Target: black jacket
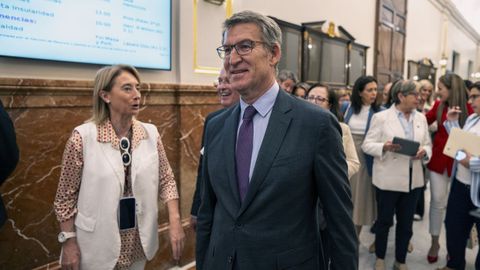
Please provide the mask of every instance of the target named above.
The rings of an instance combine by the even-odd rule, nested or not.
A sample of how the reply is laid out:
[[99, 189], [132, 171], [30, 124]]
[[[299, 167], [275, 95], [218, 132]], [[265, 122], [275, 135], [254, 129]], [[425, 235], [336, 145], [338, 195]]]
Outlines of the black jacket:
[[[13, 171], [18, 163], [19, 157], [19, 152], [18, 147], [16, 141], [16, 137], [14, 127], [12, 122], [9, 116], [5, 110], [0, 100], [0, 186], [4, 182]], [[6, 212], [1, 196], [0, 197], [0, 229], [6, 221], [7, 217]]]

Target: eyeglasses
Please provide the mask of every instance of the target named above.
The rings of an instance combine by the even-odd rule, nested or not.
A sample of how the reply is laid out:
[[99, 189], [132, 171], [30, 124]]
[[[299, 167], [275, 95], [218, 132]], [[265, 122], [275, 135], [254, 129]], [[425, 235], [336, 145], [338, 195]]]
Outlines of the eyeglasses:
[[235, 49], [238, 55], [242, 56], [245, 55], [249, 54], [257, 44], [265, 44], [265, 42], [248, 40], [245, 40], [232, 45], [224, 45], [217, 48], [216, 50], [220, 58], [223, 59], [226, 57], [231, 55], [233, 49]]
[[418, 92], [412, 92], [408, 93], [405, 95], [403, 96], [413, 95], [411, 96], [418, 97], [420, 93]]
[[129, 149], [130, 151], [130, 142], [128, 138], [126, 137], [122, 137], [120, 140], [120, 148], [122, 151], [122, 156], [121, 154], [122, 160], [122, 161], [125, 167], [130, 165], [131, 163], [131, 155]]
[[321, 103], [328, 102], [328, 99], [325, 98], [320, 96], [315, 96], [311, 95], [313, 96], [308, 96], [307, 98], [310, 102]]

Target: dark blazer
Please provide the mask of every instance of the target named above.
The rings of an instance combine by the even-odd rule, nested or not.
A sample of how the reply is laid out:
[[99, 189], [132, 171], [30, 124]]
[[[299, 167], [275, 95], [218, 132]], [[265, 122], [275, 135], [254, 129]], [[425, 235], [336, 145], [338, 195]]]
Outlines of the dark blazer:
[[[9, 116], [5, 110], [1, 101], [0, 102], [0, 184], [1, 186], [15, 168], [18, 162], [19, 158], [19, 152], [16, 140], [15, 132], [13, 124]], [[7, 219], [6, 209], [5, 208], [0, 194], [0, 228], [3, 226]]]
[[332, 269], [353, 270], [358, 268], [358, 246], [352, 218], [353, 208], [340, 127], [333, 115], [308, 102], [295, 98], [280, 90], [274, 104], [267, 129], [257, 159], [246, 197], [241, 204], [235, 172], [235, 148], [240, 108], [238, 104], [210, 120], [206, 128], [205, 139], [203, 176], [204, 182], [202, 201], [198, 215], [197, 231], [196, 266], [199, 270], [219, 270], [232, 269], [241, 270], [264, 269], [294, 269], [303, 270], [322, 269], [317, 265], [320, 251], [315, 218], [317, 198], [323, 204], [327, 223], [327, 234], [332, 240]]
[[[201, 201], [201, 195], [200, 195], [203, 185], [202, 175], [203, 161], [203, 154], [201, 154], [199, 158], [199, 162], [197, 172], [196, 187], [193, 198], [192, 203], [191, 211], [191, 215], [196, 217], [197, 216]], [[214, 117], [226, 110], [226, 108], [225, 108], [218, 110], [211, 113], [205, 118], [204, 127], [202, 135], [201, 150], [204, 146], [205, 130], [208, 122]]]

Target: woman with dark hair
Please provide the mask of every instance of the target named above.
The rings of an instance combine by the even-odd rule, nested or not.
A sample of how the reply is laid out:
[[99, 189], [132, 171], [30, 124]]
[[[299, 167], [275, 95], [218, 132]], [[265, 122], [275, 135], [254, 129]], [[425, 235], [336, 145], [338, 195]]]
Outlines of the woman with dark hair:
[[353, 220], [356, 227], [357, 237], [360, 233], [363, 225], [372, 225], [376, 218], [377, 212], [376, 206], [375, 193], [371, 177], [372, 173], [373, 157], [369, 155], [364, 154], [361, 149], [362, 144], [370, 125], [370, 121], [374, 113], [378, 112], [382, 109], [376, 104], [377, 92], [377, 82], [375, 78], [371, 76], [361, 76], [355, 81], [352, 92], [351, 103], [345, 114], [345, 122], [349, 127], [351, 131], [357, 153], [360, 163], [360, 168], [358, 172], [352, 176], [351, 181], [352, 198], [354, 207], [353, 216]]
[[431, 198], [429, 219], [430, 217], [429, 231], [431, 235], [431, 246], [427, 255], [427, 259], [429, 263], [435, 263], [438, 259], [438, 253], [440, 248], [439, 241], [439, 237], [444, 219], [450, 184], [450, 179], [453, 163], [453, 159], [443, 154], [444, 147], [448, 138], [448, 134], [443, 123], [446, 119], [447, 112], [449, 107], [458, 106], [461, 112], [458, 120], [460, 127], [463, 127], [468, 116], [473, 112], [471, 108], [467, 103], [467, 89], [461, 77], [453, 73], [448, 73], [439, 78], [438, 85], [438, 94], [440, 99], [435, 102], [431, 110], [425, 114], [429, 125], [436, 121], [438, 125], [438, 129], [433, 141], [432, 157], [427, 167], [430, 171], [430, 184]]
[[338, 98], [334, 90], [323, 84], [317, 83], [310, 87], [308, 91], [307, 97], [308, 101], [317, 105], [325, 109], [330, 111], [340, 122], [340, 126], [342, 130], [342, 138], [344, 149], [346, 155], [348, 170], [348, 174], [349, 178], [353, 176], [359, 169], [360, 165], [355, 147], [349, 126], [341, 122], [343, 119], [339, 109]]
[[[338, 100], [336, 93], [326, 85], [319, 83], [312, 85], [308, 91], [307, 97], [308, 101], [322, 108], [331, 112], [340, 122], [343, 118], [341, 114], [340, 115]], [[349, 127], [345, 123], [339, 122], [342, 132], [342, 141], [347, 163], [349, 180], [359, 169], [360, 165], [352, 136]], [[322, 244], [324, 265], [329, 265], [331, 250], [328, 237], [325, 231], [327, 226], [324, 216], [322, 206], [319, 202], [318, 209], [318, 220]]]

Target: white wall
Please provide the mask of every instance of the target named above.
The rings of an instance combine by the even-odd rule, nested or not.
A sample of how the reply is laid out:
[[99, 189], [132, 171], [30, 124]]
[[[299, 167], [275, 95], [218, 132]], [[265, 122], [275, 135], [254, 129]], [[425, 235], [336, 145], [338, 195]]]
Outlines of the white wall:
[[[214, 49], [220, 45], [221, 40], [221, 23], [226, 17], [225, 3], [222, 7], [206, 3], [202, 0], [172, 0], [173, 6], [172, 53], [172, 71], [141, 70], [143, 81], [165, 83], [204, 84], [211, 84], [216, 76], [215, 70], [208, 74], [194, 71], [194, 48], [197, 47], [197, 65], [213, 68], [221, 67], [221, 61], [216, 55]], [[364, 0], [360, 1], [344, 0], [297, 0], [293, 1], [271, 0], [232, 0], [233, 4], [233, 12], [249, 9], [296, 24], [322, 20], [333, 21], [337, 26], [341, 25], [355, 37], [357, 42], [370, 47], [367, 56], [367, 74], [373, 74], [373, 59], [374, 47], [376, 0]], [[437, 0], [408, 0], [406, 54], [406, 60], [418, 60], [424, 57], [431, 58], [437, 65], [441, 56], [442, 14], [437, 5], [432, 4]], [[19, 59], [0, 57], [0, 77], [91, 80], [99, 66], [56, 62]], [[465, 76], [468, 60], [475, 61], [474, 67], [478, 72], [480, 54], [480, 50], [475, 41], [461, 30], [453, 23], [449, 23], [448, 40], [448, 58], [454, 48], [460, 55], [460, 66], [459, 75]], [[194, 43], [194, 1], [197, 1], [197, 13], [198, 41]], [[405, 76], [407, 71], [405, 64]]]
[[451, 69], [451, 64], [452, 50], [454, 50], [460, 54], [460, 59], [458, 69], [454, 72], [459, 75], [465, 79], [469, 78], [470, 74], [468, 74], [468, 61], [470, 60], [474, 62], [474, 67], [478, 67], [478, 63], [475, 63], [476, 59], [476, 42], [467, 36], [458, 28], [456, 24], [451, 21], [450, 20], [448, 28], [447, 49], [447, 56], [449, 59], [447, 66], [447, 69]]
[[[431, 59], [438, 68], [438, 63], [441, 58], [442, 42], [442, 29], [443, 21], [441, 12], [428, 0], [415, 0], [413, 1], [408, 1], [407, 28], [406, 32], [407, 36], [406, 43], [405, 56], [406, 62], [409, 60], [417, 61], [426, 57]], [[405, 78], [407, 75], [407, 63], [405, 63]]]
[[334, 22], [336, 26], [341, 25], [355, 37], [357, 42], [363, 45], [370, 47], [367, 52], [367, 74], [373, 74], [373, 50], [375, 30], [375, 20], [376, 0], [364, 0], [360, 1], [344, 0], [325, 0], [321, 1], [305, 0], [286, 1], [272, 0], [234, 0], [234, 10], [239, 10], [250, 9], [264, 14], [273, 16], [282, 20], [297, 24], [304, 22], [320, 21], [325, 20]]
[[[405, 55], [407, 60], [417, 61], [425, 57], [430, 58], [438, 69], [437, 78], [441, 75], [439, 61], [442, 56], [443, 51], [448, 58], [447, 70], [451, 70], [452, 52], [454, 50], [460, 54], [460, 61], [458, 69], [454, 72], [466, 79], [469, 75], [467, 75], [468, 63], [469, 59], [474, 62], [474, 71], [478, 70], [479, 64], [477, 54], [478, 45], [479, 41], [476, 40], [463, 29], [448, 11], [442, 12], [442, 6], [435, 0], [410, 0], [408, 3], [407, 28], [407, 38]], [[446, 38], [444, 35], [444, 22], [446, 19]], [[407, 75], [407, 63], [405, 63], [405, 78]]]

